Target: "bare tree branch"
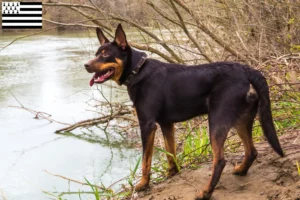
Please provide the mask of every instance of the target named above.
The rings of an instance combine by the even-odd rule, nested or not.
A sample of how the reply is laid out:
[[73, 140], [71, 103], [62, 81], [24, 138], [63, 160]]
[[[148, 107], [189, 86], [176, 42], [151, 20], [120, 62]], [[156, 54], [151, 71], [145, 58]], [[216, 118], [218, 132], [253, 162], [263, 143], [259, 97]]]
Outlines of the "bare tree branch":
[[85, 12], [84, 12], [78, 8], [72, 7], [73, 6], [69, 7], [68, 8], [73, 10], [77, 12], [83, 16], [91, 20], [92, 22], [100, 27], [101, 27], [105, 30], [102, 31], [104, 31], [112, 37], [111, 33], [109, 33], [113, 30], [111, 28], [105, 25], [97, 20], [94, 20], [94, 17], [90, 15], [89, 15]]
[[95, 26], [88, 25], [82, 24], [80, 23], [87, 22], [93, 20], [99, 20], [99, 18], [92, 18], [94, 19], [82, 20], [72, 23], [62, 23], [53, 21], [46, 19], [42, 19], [50, 23], [57, 24], [58, 26], [51, 27], [41, 31], [35, 32], [34, 33], [23, 36], [18, 37], [14, 39], [6, 45], [2, 47], [0, 47], [0, 52], [12, 44], [19, 40], [29, 37], [33, 36], [50, 31], [51, 30], [56, 29], [60, 27], [67, 26], [83, 26], [89, 28], [94, 28]]
[[182, 28], [188, 37], [193, 43], [201, 53], [204, 58], [211, 63], [212, 62], [214, 61], [206, 54], [206, 53], [199, 44], [193, 36], [192, 36], [187, 28], [183, 19], [182, 16], [177, 8], [174, 3], [173, 0], [170, 0], [171, 6], [172, 4], [173, 9], [178, 17], [180, 21], [181, 25]]
[[71, 4], [58, 2], [56, 3], [43, 3], [43, 6], [56, 6], [71, 7], [86, 8], [91, 9], [95, 11], [97, 11], [97, 9], [95, 7], [84, 4]]
[[130, 42], [130, 44], [131, 46], [141, 50], [148, 51], [152, 53], [154, 53], [158, 55], [167, 61], [171, 63], [176, 63], [176, 61], [175, 61], [170, 57], [168, 56], [164, 53], [154, 48], [149, 45], [141, 45], [136, 43]]
[[43, 21], [50, 23], [59, 25], [64, 26], [79, 26], [89, 28], [97, 28], [98, 26], [89, 25], [85, 24], [77, 23], [62, 23], [54, 21], [49, 20], [47, 19], [43, 19]]
[[35, 117], [36, 119], [40, 118], [45, 119], [50, 122], [53, 122], [58, 123], [64, 125], [70, 125], [70, 124], [62, 122], [56, 120], [51, 118], [51, 114], [46, 113], [41, 111], [36, 111], [32, 109], [24, 107], [25, 106], [8, 106], [14, 108], [23, 109], [35, 115], [34, 119]]
[[223, 47], [229, 52], [236, 57], [246, 61], [246, 57], [240, 53], [224, 41], [217, 35], [211, 31], [210, 31], [208, 27], [203, 24], [193, 10], [192, 10], [181, 0], [172, 0], [174, 1], [190, 14], [193, 17], [197, 24], [199, 29], [200, 29], [204, 32], [209, 36], [222, 47]]
[[57, 28], [61, 26], [55, 26], [57, 27], [52, 27], [41, 31], [30, 34], [24, 36], [18, 37], [13, 40], [6, 45], [2, 47], [0, 47], [0, 52], [12, 44], [19, 40], [29, 37], [43, 33]]
[[104, 16], [106, 20], [109, 24], [110, 25], [110, 29], [112, 30], [112, 26], [110, 22], [106, 16], [106, 14], [100, 9], [98, 7], [93, 1], [94, 0], [89, 0], [93, 5], [95, 7], [97, 11], [103, 15], [103, 18]]
[[[119, 16], [116, 16], [110, 13], [106, 14], [112, 18], [112, 19], [125, 22], [132, 26], [133, 26], [145, 33], [156, 41], [160, 43], [174, 58], [177, 62], [183, 63], [184, 62], [171, 48], [154, 34], [141, 26], [137, 23], [128, 18], [123, 17]], [[104, 31], [109, 30], [111, 33], [111, 29], [98, 21], [94, 20], [92, 20], [94, 18], [90, 15], [77, 8], [72, 6], [72, 4], [67, 4], [69, 5], [64, 5], [64, 6], [77, 12], [89, 19], [91, 19], [91, 21], [96, 24], [105, 29], [104, 30]], [[61, 3], [49, 3], [45, 5], [52, 6], [61, 6]], [[98, 9], [102, 14], [103, 12], [99, 7]], [[109, 32], [110, 36], [113, 36], [110, 34]]]
[[173, 20], [170, 16], [166, 15], [166, 12], [165, 12], [158, 7], [151, 1], [147, 1], [147, 4], [151, 6], [154, 10], [164, 18], [178, 26], [181, 26], [181, 24], [174, 19]]

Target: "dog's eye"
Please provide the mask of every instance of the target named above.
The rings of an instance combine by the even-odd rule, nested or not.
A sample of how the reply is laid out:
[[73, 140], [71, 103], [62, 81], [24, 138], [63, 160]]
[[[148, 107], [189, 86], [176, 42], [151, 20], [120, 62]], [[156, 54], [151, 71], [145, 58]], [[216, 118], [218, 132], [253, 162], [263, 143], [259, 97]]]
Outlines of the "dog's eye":
[[110, 55], [106, 52], [102, 52], [101, 55], [103, 57], [108, 57]]

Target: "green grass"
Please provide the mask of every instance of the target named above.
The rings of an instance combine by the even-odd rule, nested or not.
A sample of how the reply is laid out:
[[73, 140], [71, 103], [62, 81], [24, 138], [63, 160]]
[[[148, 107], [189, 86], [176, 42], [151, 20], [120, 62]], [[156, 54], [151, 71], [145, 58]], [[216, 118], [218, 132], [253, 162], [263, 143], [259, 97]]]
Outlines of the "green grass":
[[177, 161], [177, 160], [174, 155], [169, 152], [166, 151], [166, 150], [156, 147], [155, 148], [155, 149], [167, 155], [172, 157], [175, 163], [177, 170], [180, 171], [180, 167]]
[[97, 187], [93, 185], [85, 178], [84, 177], [85, 180], [88, 184], [92, 190], [95, 197], [95, 200], [100, 200], [100, 197], [98, 187]]
[[[130, 196], [134, 187], [134, 180], [136, 179], [137, 171], [139, 168], [141, 160], [141, 156], [137, 161], [134, 167], [130, 172], [130, 175], [124, 178], [124, 180], [128, 181], [123, 184], [132, 187], [130, 188], [124, 188], [118, 191], [111, 188], [116, 184], [120, 182], [118, 181], [107, 187], [101, 183], [101, 184], [102, 185], [92, 184], [88, 179], [84, 178], [86, 183], [81, 183], [90, 187], [90, 191], [75, 191], [61, 192], [55, 191], [53, 192], [43, 191], [50, 199], [63, 200], [65, 200], [64, 196], [77, 195], [80, 200], [84, 199], [83, 198], [82, 194], [89, 195], [88, 199], [102, 200], [103, 199], [107, 200], [120, 199]], [[90, 197], [92, 196], [93, 198]]]
[[190, 167], [194, 168], [198, 165], [194, 165], [195, 162], [199, 162], [204, 161], [208, 159], [212, 153], [211, 147], [206, 125], [201, 124], [197, 125], [194, 120], [191, 120], [186, 122], [181, 123], [182, 127], [180, 128], [185, 130], [179, 133], [179, 147], [180, 151], [176, 156], [177, 159], [175, 159], [175, 156], [165, 150], [161, 148], [156, 147], [156, 162], [153, 164], [152, 169], [155, 175], [153, 176], [154, 182], [158, 182], [166, 178], [166, 173], [169, 167], [166, 157], [168, 155], [173, 157], [176, 166], [179, 172], [181, 167]]
[[139, 168], [142, 156], [141, 158], [140, 156], [136, 163], [133, 169], [134, 170], [130, 170], [130, 176], [128, 176], [127, 181], [127, 182], [131, 187], [132, 191], [134, 187], [134, 181], [136, 177], [137, 171]]
[[178, 158], [181, 162], [183, 166], [184, 164], [185, 166], [194, 161], [195, 157], [199, 160], [198, 161], [206, 160], [208, 156], [210, 156], [212, 152], [211, 149], [210, 142], [208, 134], [206, 125], [200, 125], [192, 126], [192, 121], [187, 121], [186, 126], [188, 134], [185, 138], [183, 142], [183, 148], [182, 152], [178, 154]]
[[300, 101], [296, 102], [287, 102], [281, 101], [279, 102], [274, 102], [272, 107], [274, 108], [273, 111], [274, 124], [275, 124], [277, 130], [282, 131], [280, 130], [296, 127], [300, 127]]

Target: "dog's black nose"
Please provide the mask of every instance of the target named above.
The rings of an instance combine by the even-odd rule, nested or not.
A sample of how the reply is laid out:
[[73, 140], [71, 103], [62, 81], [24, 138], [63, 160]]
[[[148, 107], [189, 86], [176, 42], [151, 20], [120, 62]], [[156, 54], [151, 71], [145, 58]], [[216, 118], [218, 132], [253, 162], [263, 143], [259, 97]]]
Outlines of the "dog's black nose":
[[91, 66], [88, 64], [84, 64], [85, 69], [86, 68], [89, 68]]

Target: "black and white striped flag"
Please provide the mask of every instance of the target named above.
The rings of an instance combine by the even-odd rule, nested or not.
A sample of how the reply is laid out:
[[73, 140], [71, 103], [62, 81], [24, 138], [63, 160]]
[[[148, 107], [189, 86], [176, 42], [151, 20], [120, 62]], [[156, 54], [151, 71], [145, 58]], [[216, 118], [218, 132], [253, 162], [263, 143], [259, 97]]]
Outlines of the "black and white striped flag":
[[34, 28], [35, 29], [41, 29], [42, 27], [42, 2], [2, 2], [2, 29], [30, 29]]

